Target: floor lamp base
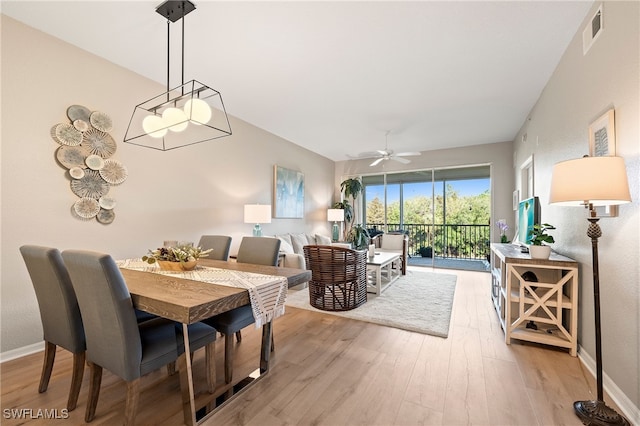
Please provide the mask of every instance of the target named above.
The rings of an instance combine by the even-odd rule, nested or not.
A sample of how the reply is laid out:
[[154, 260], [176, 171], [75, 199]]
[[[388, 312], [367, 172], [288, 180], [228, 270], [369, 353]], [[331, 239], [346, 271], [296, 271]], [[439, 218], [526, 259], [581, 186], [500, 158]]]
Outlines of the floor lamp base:
[[609, 407], [602, 401], [592, 400], [586, 401], [578, 401], [574, 402], [574, 410], [576, 414], [581, 420], [584, 425], [607, 426], [619, 425], [620, 426], [630, 426], [629, 421], [623, 416], [619, 414], [613, 409]]

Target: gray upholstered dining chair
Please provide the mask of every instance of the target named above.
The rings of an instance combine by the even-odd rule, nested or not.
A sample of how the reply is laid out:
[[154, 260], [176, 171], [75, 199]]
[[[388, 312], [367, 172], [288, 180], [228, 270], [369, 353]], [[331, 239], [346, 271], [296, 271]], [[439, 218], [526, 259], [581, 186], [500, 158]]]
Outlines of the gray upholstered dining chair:
[[278, 238], [262, 237], [243, 237], [238, 251], [237, 258], [237, 263], [247, 263], [271, 266], [277, 266], [280, 246], [281, 242]]
[[[139, 397], [141, 377], [177, 359], [184, 349], [182, 336], [176, 334], [176, 327], [174, 322], [160, 318], [138, 323], [136, 317], [131, 297], [122, 274], [112, 257], [106, 254], [80, 250], [67, 250], [62, 253], [78, 302], [83, 321], [86, 339], [86, 358], [90, 368], [90, 386], [85, 417], [85, 421], [90, 422], [94, 419], [99, 395], [103, 367], [127, 382], [127, 392], [125, 405], [125, 424], [134, 424]], [[216, 330], [200, 322], [189, 326], [190, 349], [195, 350], [206, 345], [207, 380], [209, 391], [213, 392], [215, 384], [215, 364], [213, 358]]]
[[[233, 339], [234, 333], [238, 342], [241, 342], [241, 329], [247, 327], [255, 322], [251, 306], [245, 305], [204, 320], [205, 323], [211, 325], [224, 335], [225, 339], [225, 358], [224, 363], [225, 383], [231, 383], [232, 379], [234, 347]], [[271, 266], [277, 266], [280, 246], [280, 240], [276, 238], [262, 237], [243, 237], [238, 251], [237, 258], [237, 263], [247, 263]], [[271, 350], [273, 351], [273, 334]]]
[[80, 312], [76, 296], [68, 273], [59, 250], [54, 248], [31, 245], [23, 245], [20, 249], [35, 291], [41, 317], [45, 347], [44, 359], [38, 391], [41, 393], [47, 390], [54, 363], [57, 345], [73, 353], [73, 368], [71, 384], [67, 404], [67, 410], [72, 411], [76, 406], [83, 378], [85, 358], [85, 336]]
[[227, 261], [229, 256], [229, 252], [232, 240], [231, 236], [215, 235], [203, 235], [200, 239], [198, 246], [205, 250], [212, 249], [213, 251], [206, 257], [210, 259]]

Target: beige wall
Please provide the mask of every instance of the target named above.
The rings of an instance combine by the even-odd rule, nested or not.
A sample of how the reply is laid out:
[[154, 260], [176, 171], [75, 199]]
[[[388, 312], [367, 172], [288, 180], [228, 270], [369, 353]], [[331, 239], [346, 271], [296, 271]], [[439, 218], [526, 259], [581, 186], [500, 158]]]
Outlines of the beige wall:
[[[305, 219], [273, 219], [272, 223], [263, 225], [265, 234], [292, 231], [331, 234], [325, 211], [333, 200], [334, 162], [237, 119], [231, 118], [233, 136], [172, 151], [162, 152], [122, 143], [131, 114], [136, 104], [164, 91], [164, 87], [77, 48], [2, 15], [2, 115], [1, 148], [2, 203], [1, 210], [1, 317], [2, 329], [0, 353], [42, 341], [41, 325], [35, 295], [18, 249], [22, 244], [40, 244], [61, 248], [80, 248], [108, 252], [117, 258], [141, 256], [167, 239], [196, 241], [203, 233], [219, 233], [232, 235], [235, 249], [242, 236], [251, 233], [252, 225], [243, 223], [243, 204], [248, 203], [271, 203], [273, 168], [275, 164], [303, 172], [305, 176]], [[115, 222], [103, 226], [94, 220], [84, 222], [71, 217], [71, 207], [77, 197], [71, 192], [65, 170], [55, 162], [54, 152], [58, 146], [49, 135], [52, 125], [67, 121], [66, 108], [75, 103], [109, 114], [115, 123], [111, 134], [118, 143], [118, 150], [114, 157], [128, 167], [129, 177], [122, 185], [112, 188], [110, 193], [117, 201]], [[229, 114], [233, 114], [233, 99], [225, 99]]]
[[[619, 207], [619, 217], [601, 219], [600, 224], [603, 235], [599, 241], [599, 253], [604, 371], [626, 396], [629, 401], [619, 401], [631, 412], [636, 411], [635, 423], [639, 422], [638, 409], [640, 402], [640, 285], [640, 229], [640, 178], [640, 110], [639, 106], [640, 88], [640, 30], [640, 2], [604, 2], [604, 31], [585, 57], [582, 51], [581, 29], [575, 36], [516, 139], [514, 146], [518, 164], [533, 154], [535, 173], [535, 195], [540, 196], [542, 220], [556, 226], [554, 249], [580, 261], [579, 340], [583, 355], [595, 359], [595, 343], [591, 246], [587, 235], [587, 212], [580, 208], [550, 206], [548, 202], [551, 169], [556, 162], [580, 157], [588, 153], [588, 125], [610, 108], [615, 108], [615, 124], [618, 156], [625, 158], [633, 203]], [[598, 1], [588, 15], [589, 20], [599, 3]], [[521, 140], [526, 133], [526, 143]]]

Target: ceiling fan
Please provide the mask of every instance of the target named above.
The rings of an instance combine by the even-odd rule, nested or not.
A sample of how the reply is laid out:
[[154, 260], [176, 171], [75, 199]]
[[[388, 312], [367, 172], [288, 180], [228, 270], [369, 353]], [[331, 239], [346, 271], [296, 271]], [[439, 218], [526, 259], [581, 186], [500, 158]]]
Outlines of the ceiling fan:
[[418, 156], [422, 154], [419, 152], [404, 152], [396, 153], [392, 150], [388, 149], [388, 136], [391, 131], [387, 131], [385, 137], [385, 149], [369, 152], [364, 152], [359, 154], [356, 158], [375, 158], [375, 160], [368, 166], [372, 167], [377, 165], [383, 161], [390, 160], [396, 161], [401, 163], [406, 164], [410, 163], [410, 160], [402, 157], [414, 156]]

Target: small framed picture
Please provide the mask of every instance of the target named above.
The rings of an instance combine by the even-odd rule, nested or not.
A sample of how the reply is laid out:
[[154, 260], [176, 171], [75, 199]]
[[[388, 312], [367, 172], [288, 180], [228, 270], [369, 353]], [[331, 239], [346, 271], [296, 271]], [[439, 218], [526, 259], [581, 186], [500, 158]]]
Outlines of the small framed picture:
[[[589, 155], [593, 157], [606, 156], [616, 156], [615, 119], [614, 109], [610, 109], [589, 125]], [[598, 217], [618, 217], [618, 206], [597, 206], [596, 211]]]
[[597, 157], [602, 156], [615, 156], [616, 149], [615, 130], [614, 109], [611, 109], [589, 125], [589, 155]]

